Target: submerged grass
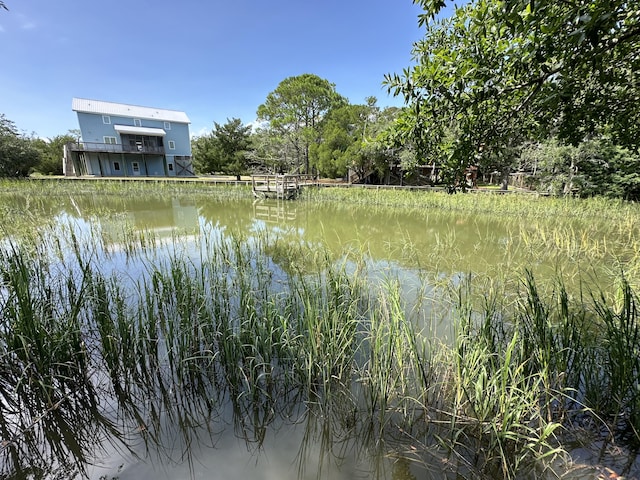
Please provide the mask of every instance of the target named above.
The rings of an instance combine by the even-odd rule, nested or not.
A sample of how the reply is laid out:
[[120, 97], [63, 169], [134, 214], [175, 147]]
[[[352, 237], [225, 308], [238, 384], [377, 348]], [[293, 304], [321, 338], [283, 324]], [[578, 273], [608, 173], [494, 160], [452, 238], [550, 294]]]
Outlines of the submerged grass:
[[[194, 241], [198, 253], [186, 252], [179, 234], [166, 239], [142, 230], [118, 232], [118, 244], [95, 227], [79, 233], [71, 226], [53, 231], [41, 225], [39, 233], [22, 225], [0, 245], [0, 476], [45, 478], [52, 467], [82, 474], [105, 440], [123, 447], [141, 440], [149, 451], [170, 443], [178, 435], [187, 449], [202, 435], [211, 440], [222, 410], [231, 404], [236, 432], [257, 448], [264, 442], [267, 428], [282, 420], [323, 419], [320, 436], [328, 442], [337, 435], [357, 435], [370, 451], [422, 465], [427, 473], [438, 465], [434, 478], [518, 478], [551, 474], [578, 434], [608, 444], [624, 444], [636, 449], [640, 442], [640, 338], [634, 268], [639, 263], [632, 253], [620, 262], [619, 286], [613, 295], [608, 291], [567, 288], [561, 279], [543, 282], [528, 270], [506, 273], [504, 269], [489, 278], [437, 271], [419, 277], [415, 303], [450, 304], [446, 319], [452, 323], [451, 339], [434, 337], [420, 309], [407, 303], [402, 281], [389, 272], [385, 277], [371, 273], [366, 248], [337, 252], [318, 244], [307, 244], [288, 233], [203, 231]], [[536, 224], [535, 216], [553, 215], [582, 220], [608, 215], [635, 233], [636, 206], [597, 199], [567, 203], [564, 199], [521, 199], [515, 197], [379, 191], [373, 194], [379, 204], [450, 209], [530, 217], [529, 228], [510, 236], [505, 256], [524, 249], [532, 262], [546, 251], [576, 259], [610, 258], [617, 249], [602, 232], [574, 229], [569, 222], [556, 231]], [[407, 240], [402, 253], [414, 266], [441, 265], [446, 251], [462, 256], [455, 230], [437, 238], [428, 255]], [[319, 201], [365, 202], [359, 190], [321, 189], [304, 195]], [[192, 185], [162, 186], [158, 195], [181, 193]], [[114, 186], [94, 184], [77, 186], [103, 194]], [[68, 196], [67, 183], [49, 192]], [[16, 213], [0, 212], [4, 226]], [[125, 186], [142, 195], [149, 186]], [[2, 195], [13, 195], [14, 183]]]
[[405, 445], [414, 461], [426, 462], [435, 455], [446, 460], [444, 468], [465, 479], [477, 475], [516, 478], [541, 471], [550, 459], [563, 453], [563, 438], [576, 422], [609, 432], [607, 441], [639, 441], [640, 379], [637, 293], [623, 280], [615, 303], [596, 293], [586, 299], [571, 297], [560, 282], [549, 297], [542, 297], [531, 274], [524, 274], [522, 292], [508, 297], [498, 291], [478, 305], [472, 279], [455, 286], [454, 342], [445, 344], [429, 336], [408, 316], [398, 280], [391, 277], [380, 283], [366, 273], [366, 260], [353, 253], [339, 261], [315, 247], [299, 246], [298, 255], [314, 258], [313, 262], [292, 262], [280, 268], [269, 254], [282, 239], [263, 233], [249, 239], [235, 234], [206, 241], [198, 261], [182, 256], [178, 248], [162, 259], [150, 257], [143, 274], [123, 287], [121, 273], [104, 271], [95, 254], [72, 235], [64, 267], [41, 249], [11, 243], [0, 252], [0, 362], [0, 431], [3, 474], [24, 473], [36, 464], [44, 472], [47, 461], [81, 471], [95, 451], [79, 437], [109, 438], [125, 443], [135, 429], [150, 447], [167, 440], [167, 419], [177, 423], [186, 446], [194, 441], [189, 426], [211, 425], [217, 408], [230, 402], [238, 416], [237, 429], [258, 444], [264, 440], [265, 428], [292, 408], [286, 404], [305, 405], [309, 415], [337, 416], [340, 426], [360, 432], [366, 424], [371, 445], [389, 444], [386, 454], [400, 455], [394, 445]]

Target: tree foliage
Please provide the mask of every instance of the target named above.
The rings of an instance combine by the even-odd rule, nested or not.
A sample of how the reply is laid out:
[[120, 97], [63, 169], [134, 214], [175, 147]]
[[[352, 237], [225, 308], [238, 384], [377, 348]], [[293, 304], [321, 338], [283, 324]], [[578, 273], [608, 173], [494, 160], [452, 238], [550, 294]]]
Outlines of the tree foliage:
[[307, 174], [310, 170], [309, 147], [318, 141], [319, 135], [320, 122], [330, 110], [346, 104], [346, 99], [337, 93], [334, 84], [313, 74], [304, 74], [284, 79], [267, 97], [265, 103], [259, 106], [257, 112], [258, 119], [268, 122], [270, 128], [288, 143], [292, 148], [294, 165], [300, 170], [303, 166]]
[[365, 105], [345, 105], [334, 109], [329, 112], [323, 122], [320, 134], [321, 140], [312, 146], [311, 151], [312, 163], [320, 175], [333, 178], [344, 177], [355, 160], [362, 155], [362, 149], [365, 139], [367, 121], [369, 113], [369, 107]]
[[501, 157], [507, 169], [513, 158], [512, 152], [523, 139], [541, 139], [556, 136], [574, 145], [605, 132], [618, 144], [638, 150], [640, 138], [640, 4], [623, 0], [578, 0], [570, 3], [551, 0], [475, 0], [463, 7], [457, 8], [449, 19], [435, 19], [446, 4], [445, 0], [413, 0], [425, 9], [418, 22], [426, 27], [425, 37], [414, 45], [415, 66], [405, 69], [403, 73], [387, 75], [384, 80], [391, 93], [403, 96], [410, 108], [399, 129], [404, 136], [414, 142], [421, 152], [436, 151], [453, 182], [470, 163]]
[[239, 118], [228, 119], [224, 126], [214, 121], [214, 129], [210, 134], [194, 139], [192, 146], [194, 161], [197, 170], [202, 173], [222, 173], [234, 175], [238, 178], [247, 171], [246, 165], [248, 153], [251, 149], [251, 127], [243, 124]]
[[17, 129], [14, 123], [6, 118], [4, 114], [0, 114], [0, 177], [20, 177], [27, 176], [31, 170], [40, 160], [40, 153], [33, 145], [32, 140], [20, 134]]
[[253, 168], [259, 171], [265, 171], [269, 173], [282, 173], [286, 172], [288, 167], [291, 163], [290, 159], [293, 158], [292, 149], [291, 145], [275, 131], [269, 128], [258, 128], [252, 135], [252, 140], [253, 150], [248, 153], [248, 159]]
[[59, 135], [47, 140], [39, 139], [33, 140], [33, 145], [40, 153], [40, 159], [37, 165], [34, 166], [34, 170], [45, 175], [63, 175], [63, 150], [65, 144], [75, 142], [79, 138], [71, 133], [63, 135]]
[[534, 178], [537, 183], [536, 188], [557, 195], [575, 195], [583, 197], [597, 195], [613, 197], [636, 201], [640, 200], [640, 154], [614, 144], [610, 139], [600, 138], [586, 141], [577, 146], [561, 144], [557, 139], [550, 139], [543, 142], [530, 144], [524, 147], [520, 159], [524, 169], [535, 172]]

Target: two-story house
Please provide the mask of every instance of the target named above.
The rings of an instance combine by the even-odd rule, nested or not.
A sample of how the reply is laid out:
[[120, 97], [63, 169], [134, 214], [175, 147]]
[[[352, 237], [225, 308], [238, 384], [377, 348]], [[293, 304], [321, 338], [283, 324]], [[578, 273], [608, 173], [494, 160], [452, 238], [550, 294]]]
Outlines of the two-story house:
[[185, 112], [78, 98], [73, 98], [71, 109], [77, 113], [82, 140], [65, 146], [63, 165], [65, 175], [72, 176], [130, 177], [137, 176], [194, 176], [193, 170], [189, 130], [190, 121]]

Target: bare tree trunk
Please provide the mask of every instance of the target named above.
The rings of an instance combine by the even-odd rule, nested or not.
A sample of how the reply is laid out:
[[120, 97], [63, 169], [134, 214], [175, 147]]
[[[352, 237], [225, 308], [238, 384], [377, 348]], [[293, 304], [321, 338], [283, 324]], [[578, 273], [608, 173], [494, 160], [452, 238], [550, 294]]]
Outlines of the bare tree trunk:
[[508, 169], [504, 171], [503, 170], [500, 190], [506, 191], [508, 190], [509, 180], [509, 171]]

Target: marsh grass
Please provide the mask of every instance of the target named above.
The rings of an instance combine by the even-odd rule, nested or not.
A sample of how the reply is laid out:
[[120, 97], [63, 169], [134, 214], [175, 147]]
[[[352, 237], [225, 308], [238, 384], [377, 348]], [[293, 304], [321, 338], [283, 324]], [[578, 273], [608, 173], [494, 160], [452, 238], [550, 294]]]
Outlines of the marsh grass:
[[[230, 404], [238, 416], [236, 428], [258, 446], [264, 439], [267, 427], [289, 409], [286, 400], [307, 406], [310, 416], [336, 416], [342, 428], [369, 425], [368, 439], [378, 446], [393, 437], [414, 446], [432, 444], [427, 437], [437, 437], [441, 456], [457, 459], [457, 469], [514, 478], [561, 452], [562, 432], [579, 414], [603, 422], [611, 432], [636, 432], [638, 413], [638, 366], [633, 354], [638, 348], [636, 296], [627, 283], [621, 285], [618, 302], [612, 307], [604, 296], [575, 302], [559, 284], [550, 302], [540, 295], [532, 275], [523, 277], [524, 291], [512, 298], [498, 293], [479, 304], [470, 278], [452, 289], [458, 295], [453, 345], [426, 338], [407, 312], [397, 278], [374, 284], [362, 267], [367, 261], [353, 262], [354, 252], [340, 261], [314, 247], [306, 252], [314, 261], [289, 263], [279, 272], [268, 253], [278, 250], [272, 245], [282, 240], [264, 235], [249, 240], [238, 235], [209, 241], [199, 264], [177, 253], [161, 261], [150, 262], [134, 290], [123, 288], [116, 273], [104, 274], [90, 249], [70, 246], [76, 263], [50, 271], [46, 254], [36, 248], [22, 250], [16, 245], [2, 252], [2, 324], [0, 340], [3, 369], [0, 393], [3, 397], [4, 472], [26, 469], [25, 459], [35, 457], [45, 462], [45, 452], [63, 467], [81, 469], [93, 452], [68, 432], [90, 428], [70, 421], [81, 410], [98, 421], [88, 438], [111, 436], [124, 443], [137, 430], [149, 448], [166, 443], [169, 435], [181, 435], [185, 446], [195, 442], [190, 426], [210, 427], [222, 405]], [[119, 405], [108, 416], [97, 392]], [[594, 398], [593, 392], [619, 392]], [[131, 250], [142, 247], [130, 237]], [[591, 322], [599, 322], [601, 329], [590, 328]]]
[[600, 197], [581, 199], [566, 197], [541, 197], [515, 194], [511, 195], [457, 194], [452, 195], [431, 191], [387, 189], [331, 188], [303, 189], [303, 197], [316, 202], [331, 202], [346, 204], [363, 204], [372, 206], [379, 205], [472, 213], [487, 213], [498, 216], [518, 216], [581, 219], [614, 218], [624, 229], [637, 228], [632, 219], [637, 217], [640, 207], [635, 203]]
[[440, 192], [330, 188], [305, 190], [304, 197], [313, 205], [331, 205], [337, 215], [349, 216], [353, 206], [366, 206], [366, 213], [380, 211], [381, 218], [391, 210], [412, 219], [414, 224], [424, 225], [422, 232], [417, 228], [410, 234], [402, 227], [393, 238], [385, 243], [386, 251], [410, 265], [448, 275], [471, 268], [475, 274], [514, 277], [513, 273], [522, 273], [524, 266], [532, 270], [539, 284], [560, 274], [571, 290], [587, 277], [601, 289], [608, 290], [610, 279], [624, 271], [629, 282], [636, 288], [640, 261], [640, 207], [634, 203], [602, 198], [576, 199], [572, 198], [534, 197], [527, 195], [444, 194]]
[[[200, 442], [211, 443], [224, 408], [232, 409], [235, 432], [260, 449], [269, 428], [283, 421], [309, 420], [309, 438], [319, 438], [328, 445], [340, 435], [356, 434], [367, 451], [421, 464], [428, 470], [434, 458], [446, 473], [466, 478], [517, 478], [545, 471], [556, 457], [562, 458], [565, 439], [582, 430], [607, 443], [638, 444], [640, 428], [638, 298], [632, 282], [622, 279], [616, 292], [568, 288], [561, 279], [542, 282], [527, 270], [513, 276], [501, 269], [493, 276], [446, 274], [439, 269], [420, 278], [416, 303], [445, 305], [453, 334], [449, 339], [435, 338], [420, 309], [406, 303], [402, 278], [370, 274], [366, 247], [336, 253], [321, 245], [309, 245], [294, 236], [266, 231], [251, 234], [208, 232], [196, 239], [197, 252], [185, 252], [178, 234], [161, 241], [154, 233], [124, 228], [117, 246], [96, 227], [80, 233], [71, 226], [7, 238], [0, 248], [0, 437], [1, 475], [26, 475], [31, 467], [46, 472], [49, 464], [80, 473], [98, 452], [95, 447], [110, 441], [124, 448], [132, 441], [163, 452], [178, 437], [190, 462], [190, 447]], [[571, 228], [562, 234], [575, 237], [569, 240], [535, 229], [531, 236], [521, 240], [534, 258], [547, 248], [584, 257], [603, 254], [604, 240], [595, 247]], [[478, 197], [444, 196], [455, 201], [448, 208], [501, 208], [507, 216], [517, 207]], [[439, 257], [458, 243], [454, 230], [438, 239], [431, 262], [441, 265]], [[596, 199], [572, 215], [585, 218], [610, 205]], [[418, 255], [416, 246], [408, 244], [402, 254], [413, 261]], [[403, 201], [441, 202], [422, 193]], [[402, 198], [376, 193], [379, 202], [400, 202]], [[571, 210], [563, 203], [550, 203], [557, 213]], [[109, 263], [123, 258], [124, 272]]]

